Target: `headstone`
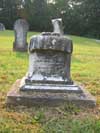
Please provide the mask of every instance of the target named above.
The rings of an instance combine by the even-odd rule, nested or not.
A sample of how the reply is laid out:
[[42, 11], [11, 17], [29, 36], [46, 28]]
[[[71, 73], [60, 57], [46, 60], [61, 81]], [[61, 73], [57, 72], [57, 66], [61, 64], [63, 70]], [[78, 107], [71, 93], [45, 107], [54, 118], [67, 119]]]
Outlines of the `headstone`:
[[[41, 34], [42, 35], [32, 37], [31, 42], [30, 40], [29, 53], [30, 51], [29, 60], [29, 70], [28, 75], [26, 79], [26, 84], [32, 82], [38, 82], [42, 84], [48, 83], [52, 84], [56, 86], [57, 83], [66, 84], [71, 84], [73, 83], [70, 76], [70, 67], [71, 55], [73, 47], [72, 42], [71, 40], [65, 37], [61, 37], [63, 36], [53, 34], [49, 35], [45, 33]], [[29, 88], [30, 90], [30, 87]]]
[[33, 36], [30, 41], [29, 50], [29, 68], [28, 72], [25, 77], [21, 80], [18, 80], [14, 85], [12, 90], [8, 93], [7, 97], [7, 104], [10, 105], [25, 105], [29, 106], [38, 105], [58, 106], [66, 104], [69, 102], [73, 103], [77, 105], [88, 106], [92, 107], [96, 105], [96, 103], [95, 98], [90, 95], [90, 94], [83, 90], [83, 87], [76, 84], [71, 78], [70, 68], [71, 66], [71, 57], [73, 50], [73, 44], [71, 39], [67, 37], [62, 35], [60, 31], [61, 31], [59, 24], [58, 26], [59, 31], [58, 33], [55, 29], [53, 33], [49, 33], [51, 32], [43, 33], [41, 35]]
[[28, 48], [27, 41], [27, 33], [29, 29], [29, 26], [26, 20], [22, 19], [18, 19], [15, 23], [14, 26], [15, 38], [15, 42], [13, 44], [13, 50], [16, 51], [24, 51], [22, 52], [27, 51], [27, 46]]
[[4, 31], [5, 29], [5, 28], [4, 24], [0, 23], [0, 31]]

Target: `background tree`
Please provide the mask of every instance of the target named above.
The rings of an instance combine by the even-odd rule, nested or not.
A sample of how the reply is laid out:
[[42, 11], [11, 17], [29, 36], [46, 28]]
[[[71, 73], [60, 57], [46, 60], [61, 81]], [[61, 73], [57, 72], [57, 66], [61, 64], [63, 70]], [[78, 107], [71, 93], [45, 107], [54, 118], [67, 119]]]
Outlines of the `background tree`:
[[56, 0], [0, 0], [0, 22], [4, 23], [7, 29], [12, 29], [14, 22], [16, 19], [21, 18], [27, 19], [27, 22], [28, 20], [30, 26], [30, 30], [39, 31], [52, 31], [52, 27], [51, 20], [52, 18], [56, 18], [61, 17], [63, 20], [65, 33], [70, 34], [85, 36], [92, 37], [100, 38], [100, 0]]
[[31, 29], [37, 31], [41, 31], [45, 30], [46, 31], [50, 28], [48, 28], [50, 24], [50, 22], [48, 10], [47, 0], [25, 0], [25, 4], [24, 7], [26, 11], [27, 13], [28, 11], [28, 15], [27, 18], [31, 26]]
[[20, 9], [22, 0], [15, 0], [17, 1], [11, 0], [2, 0], [2, 5], [0, 5], [2, 9], [0, 12], [0, 21], [4, 23], [6, 26], [6, 28], [12, 29], [14, 22], [19, 16], [18, 15], [18, 10]]

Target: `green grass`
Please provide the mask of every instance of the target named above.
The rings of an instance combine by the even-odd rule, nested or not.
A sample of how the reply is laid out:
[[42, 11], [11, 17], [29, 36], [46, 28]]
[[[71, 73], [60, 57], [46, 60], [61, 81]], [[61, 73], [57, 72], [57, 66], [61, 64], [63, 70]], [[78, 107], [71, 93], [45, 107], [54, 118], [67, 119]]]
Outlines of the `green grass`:
[[[69, 106], [71, 105], [66, 105], [66, 107], [54, 108], [43, 107], [37, 108], [36, 107], [30, 108], [20, 107], [10, 108], [10, 109], [5, 106], [5, 102], [7, 93], [10, 89], [12, 85], [18, 78], [22, 78], [25, 74], [28, 68], [28, 54], [26, 53], [14, 52], [12, 50], [14, 38], [14, 34], [13, 31], [9, 31], [5, 30], [7, 31], [0, 32], [0, 133], [41, 133], [94, 133], [100, 133], [100, 41], [93, 39], [85, 38], [74, 36], [69, 36], [72, 38], [74, 45], [74, 49], [72, 57], [72, 65], [71, 69], [72, 75], [72, 79], [83, 84], [84, 84], [85, 88], [94, 95], [97, 99], [97, 106], [93, 109], [79, 109], [75, 107]], [[39, 33], [33, 32], [29, 32], [28, 35], [28, 42], [29, 42], [30, 35], [31, 36]]]

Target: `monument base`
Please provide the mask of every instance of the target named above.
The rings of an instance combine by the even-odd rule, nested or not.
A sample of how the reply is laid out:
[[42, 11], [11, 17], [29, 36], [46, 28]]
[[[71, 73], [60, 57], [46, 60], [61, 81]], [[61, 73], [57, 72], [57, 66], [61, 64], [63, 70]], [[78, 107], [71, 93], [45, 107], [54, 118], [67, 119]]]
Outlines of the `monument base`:
[[12, 85], [12, 89], [8, 92], [7, 97], [7, 101], [6, 99], [7, 106], [13, 106], [11, 105], [18, 106], [16, 105], [31, 106], [29, 107], [36, 106], [63, 106], [68, 104], [69, 103], [76, 104], [74, 105], [85, 107], [95, 107], [96, 103], [96, 100], [95, 99], [91, 94], [79, 87], [82, 90], [77, 92], [74, 91], [76, 90], [72, 91], [67, 91], [63, 90], [55, 91], [51, 90], [53, 91], [47, 90], [43, 91], [39, 90], [39, 91], [34, 90], [33, 92], [33, 90], [27, 91], [29, 90], [25, 91], [21, 91], [20, 88], [20, 86], [21, 80], [17, 80], [13, 86]]
[[19, 45], [14, 42], [13, 45], [13, 51], [23, 52], [27, 52], [28, 48], [28, 43], [25, 44], [24, 47], [18, 47]]

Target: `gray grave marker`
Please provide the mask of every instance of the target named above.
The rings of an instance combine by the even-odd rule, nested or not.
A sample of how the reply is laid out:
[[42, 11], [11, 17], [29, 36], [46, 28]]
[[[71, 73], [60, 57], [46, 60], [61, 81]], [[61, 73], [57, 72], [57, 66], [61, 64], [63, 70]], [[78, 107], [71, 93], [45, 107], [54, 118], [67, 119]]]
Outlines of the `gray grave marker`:
[[15, 37], [15, 41], [13, 45], [13, 50], [16, 51], [27, 51], [27, 46], [28, 48], [27, 41], [27, 33], [29, 29], [29, 26], [26, 20], [22, 19], [19, 19], [15, 22], [14, 27]]

